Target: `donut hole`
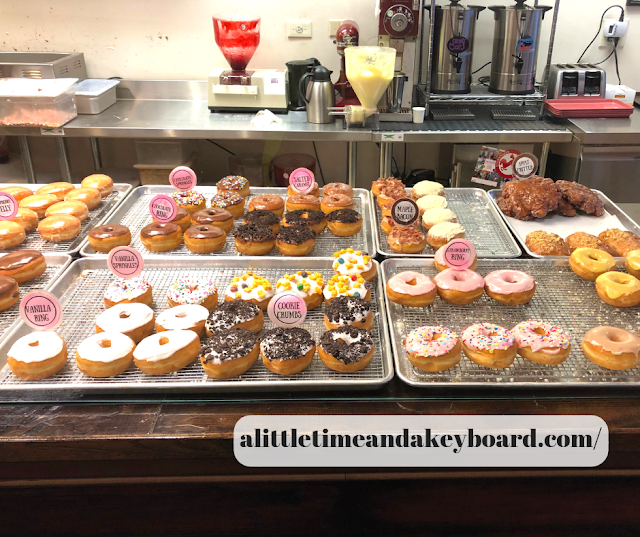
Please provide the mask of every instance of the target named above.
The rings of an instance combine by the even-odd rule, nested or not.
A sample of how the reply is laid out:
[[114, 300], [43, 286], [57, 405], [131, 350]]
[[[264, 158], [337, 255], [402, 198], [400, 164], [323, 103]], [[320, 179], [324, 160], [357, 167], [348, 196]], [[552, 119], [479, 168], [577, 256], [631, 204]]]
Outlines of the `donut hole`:
[[547, 335], [547, 333], [543, 328], [539, 327], [538, 327], [534, 329], [533, 332], [540, 336], [544, 336], [543, 337]]
[[488, 337], [494, 337], [498, 335], [497, 332], [493, 331], [492, 331], [487, 334]]
[[37, 340], [29, 343], [27, 344], [31, 347], [38, 347], [39, 345], [39, 341]]
[[119, 317], [122, 319], [126, 319], [130, 317], [130, 313], [127, 311], [123, 311], [119, 313]]
[[176, 313], [175, 317], [178, 318], [184, 318], [188, 316], [187, 312], [183, 311], [179, 311], [181, 312]]
[[616, 332], [614, 333], [606, 333], [606, 338], [612, 342], [617, 343], [622, 343], [626, 341], [626, 338], [624, 334], [621, 334]]
[[109, 226], [105, 228], [107, 232], [111, 232], [115, 229], [113, 227]]
[[438, 340], [439, 339], [443, 337], [444, 337], [444, 335], [440, 333], [435, 333], [432, 338], [432, 341]]
[[209, 228], [205, 226], [204, 226], [200, 228], [201, 230], [201, 231], [205, 232], [209, 231]]
[[518, 279], [517, 276], [513, 275], [506, 275], [502, 278], [505, 283], [518, 283]]
[[598, 261], [599, 259], [600, 258], [596, 255], [592, 253], [588, 253], [590, 254], [587, 254], [588, 259], [592, 260], [593, 261]]
[[416, 278], [414, 278], [409, 281], [405, 282], [409, 285], [413, 286], [417, 285], [417, 283]]
[[166, 337], [161, 337], [159, 341], [159, 345], [165, 345], [169, 343], [169, 339]]
[[111, 342], [109, 339], [105, 339], [98, 342], [98, 345], [103, 348], [110, 348], [111, 346]]

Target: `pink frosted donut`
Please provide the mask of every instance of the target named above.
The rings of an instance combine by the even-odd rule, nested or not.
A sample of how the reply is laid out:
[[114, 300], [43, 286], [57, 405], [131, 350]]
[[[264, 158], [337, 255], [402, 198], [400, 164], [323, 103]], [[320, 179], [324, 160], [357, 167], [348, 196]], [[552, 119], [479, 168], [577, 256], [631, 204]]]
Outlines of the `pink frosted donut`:
[[547, 322], [530, 320], [519, 324], [511, 329], [519, 348], [530, 347], [532, 351], [536, 352], [540, 351], [546, 354], [558, 354], [562, 349], [566, 349], [570, 347], [572, 340], [571, 336], [562, 329]]
[[[394, 291], [401, 294], [406, 294], [412, 296], [427, 294], [435, 289], [435, 286], [429, 277], [421, 273], [408, 271], [394, 275], [388, 282], [389, 287]], [[415, 285], [410, 285], [408, 282], [413, 280], [416, 281]]]
[[434, 279], [436, 286], [440, 289], [459, 291], [464, 293], [477, 290], [485, 285], [485, 281], [478, 273], [468, 269], [460, 270], [454, 270], [449, 268], [436, 275]]
[[462, 341], [465, 346], [475, 350], [482, 350], [492, 352], [498, 350], [506, 350], [513, 346], [514, 342], [514, 337], [510, 331], [503, 327], [490, 323], [477, 323], [466, 328], [462, 333]]
[[497, 294], [509, 294], [529, 291], [534, 288], [535, 282], [533, 278], [524, 272], [512, 270], [499, 270], [489, 273], [485, 278], [485, 283], [488, 290]]
[[410, 332], [405, 340], [405, 349], [408, 354], [415, 355], [422, 357], [439, 357], [444, 355], [453, 350], [458, 342], [458, 336], [448, 329], [444, 327], [430, 326], [425, 326], [414, 329]]

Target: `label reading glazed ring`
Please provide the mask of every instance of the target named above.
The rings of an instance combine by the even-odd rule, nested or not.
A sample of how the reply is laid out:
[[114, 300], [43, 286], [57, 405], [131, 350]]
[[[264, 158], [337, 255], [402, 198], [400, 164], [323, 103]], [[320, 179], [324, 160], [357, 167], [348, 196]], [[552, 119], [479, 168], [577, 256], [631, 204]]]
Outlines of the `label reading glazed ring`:
[[419, 208], [414, 200], [407, 198], [402, 198], [394, 202], [391, 209], [391, 217], [395, 223], [401, 226], [410, 226], [419, 218]]
[[268, 305], [267, 312], [269, 317], [273, 323], [277, 326], [285, 328], [292, 328], [300, 325], [306, 319], [307, 308], [304, 299], [296, 293], [287, 291], [279, 294], [272, 298]]
[[169, 180], [172, 186], [178, 190], [185, 191], [193, 189], [197, 183], [197, 178], [195, 172], [191, 168], [184, 166], [180, 166], [173, 169], [169, 176]]
[[159, 222], [164, 223], [171, 222], [175, 217], [177, 213], [177, 206], [172, 197], [165, 194], [158, 194], [152, 198], [149, 204], [149, 209], [153, 218]]
[[473, 263], [476, 257], [476, 253], [474, 245], [469, 241], [462, 239], [454, 239], [444, 246], [444, 258], [447, 265], [451, 268], [461, 270], [469, 268]]
[[42, 291], [36, 291], [27, 294], [22, 300], [20, 304], [20, 314], [24, 322], [32, 328], [36, 330], [53, 330], [59, 325], [62, 319], [62, 310], [57, 298], [49, 293]]
[[142, 255], [136, 249], [125, 246], [120, 246], [111, 250], [108, 256], [108, 267], [115, 276], [119, 278], [130, 279], [136, 277], [142, 272], [144, 264]]
[[0, 220], [7, 220], [11, 219], [17, 215], [18, 209], [18, 202], [12, 195], [5, 192], [0, 192]]

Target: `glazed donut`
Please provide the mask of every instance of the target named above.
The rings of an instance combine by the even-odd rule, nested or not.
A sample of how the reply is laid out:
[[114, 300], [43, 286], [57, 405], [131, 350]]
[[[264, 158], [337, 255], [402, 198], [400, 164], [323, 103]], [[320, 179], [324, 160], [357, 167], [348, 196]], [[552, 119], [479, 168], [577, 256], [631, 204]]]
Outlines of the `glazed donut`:
[[361, 230], [363, 222], [362, 215], [353, 209], [338, 209], [327, 214], [326, 218], [328, 229], [333, 235], [340, 236], [352, 236], [357, 234]]
[[333, 268], [336, 274], [349, 276], [360, 275], [367, 281], [372, 281], [376, 276], [376, 267], [371, 258], [366, 252], [356, 251], [352, 248], [347, 248], [334, 253], [335, 260], [333, 264]]
[[14, 278], [7, 276], [0, 276], [0, 311], [6, 310], [19, 301], [20, 297], [20, 292], [18, 283]]
[[322, 197], [321, 202], [320, 209], [326, 214], [339, 209], [354, 209], [354, 204], [352, 199], [347, 196], [343, 194], [333, 194], [335, 195], [326, 196]]
[[275, 246], [281, 254], [288, 256], [303, 256], [312, 252], [315, 246], [316, 239], [316, 235], [314, 231], [308, 227], [298, 226], [290, 226], [286, 227], [281, 227], [276, 234]]
[[444, 197], [445, 193], [444, 187], [440, 183], [426, 180], [418, 182], [414, 185], [412, 189], [411, 194], [412, 199], [417, 200], [425, 196], [430, 195], [436, 195]]
[[420, 212], [420, 216], [423, 216], [426, 211], [434, 208], [445, 209], [448, 207], [448, 203], [446, 199], [442, 196], [436, 195], [426, 195], [419, 198], [416, 203]]
[[427, 234], [427, 242], [432, 248], [437, 249], [445, 245], [455, 239], [463, 239], [465, 236], [465, 231], [462, 225], [456, 223], [446, 222], [442, 222], [435, 225], [430, 228]]
[[342, 326], [328, 331], [322, 335], [318, 349], [318, 353], [324, 365], [330, 369], [337, 371], [350, 373], [362, 370], [368, 366], [373, 356], [375, 348], [373, 338], [367, 330], [354, 326]]
[[245, 198], [233, 191], [222, 191], [212, 196], [210, 200], [210, 207], [215, 208], [224, 209], [231, 213], [234, 218], [242, 216], [245, 206]]
[[305, 302], [308, 311], [313, 309], [322, 304], [323, 298], [324, 280], [319, 272], [312, 273], [306, 270], [302, 270], [291, 274], [286, 274], [276, 282], [276, 295], [283, 292], [290, 291], [302, 297]]
[[81, 230], [81, 221], [74, 216], [62, 214], [49, 216], [40, 221], [38, 225], [38, 232], [43, 240], [51, 242], [61, 242], [70, 240], [78, 236]]
[[245, 198], [250, 195], [250, 185], [248, 180], [244, 177], [236, 175], [231, 175], [223, 178], [216, 183], [216, 186], [219, 192], [233, 192]]
[[523, 357], [529, 360], [540, 364], [549, 365], [557, 365], [565, 361], [570, 356], [572, 338], [569, 334], [558, 327], [547, 322], [530, 320], [518, 324], [511, 331], [514, 337], [518, 347], [518, 354]]
[[270, 227], [274, 234], [280, 229], [280, 222], [279, 217], [274, 214], [273, 212], [264, 210], [255, 210], [253, 211], [249, 211], [244, 214], [243, 220], [243, 224], [251, 224]]
[[393, 205], [394, 202], [400, 199], [407, 198], [407, 196], [405, 188], [400, 186], [395, 186], [385, 186], [381, 187], [379, 193], [377, 197], [377, 202], [380, 207], [382, 207], [385, 205]]
[[307, 211], [320, 209], [321, 203], [319, 198], [315, 196], [309, 194], [307, 195], [295, 195], [288, 197], [285, 203], [286, 211], [307, 210]]
[[54, 196], [60, 201], [64, 200], [65, 197], [68, 192], [75, 190], [76, 187], [72, 184], [68, 182], [55, 182], [43, 186], [39, 188], [36, 192], [36, 194], [41, 195], [49, 194]]
[[205, 323], [209, 314], [209, 310], [203, 306], [196, 304], [185, 304], [176, 306], [164, 311], [157, 317], [155, 326], [157, 332], [172, 330], [192, 330], [200, 337], [204, 330]]
[[[192, 218], [188, 211], [182, 207], [177, 206], [176, 216], [169, 222], [179, 226], [183, 233], [192, 225]], [[152, 217], [153, 222], [159, 222], [159, 221]], [[232, 222], [231, 225], [232, 228]]]
[[349, 276], [345, 275], [334, 275], [327, 283], [323, 291], [325, 301], [328, 303], [340, 296], [353, 296], [357, 298], [362, 298], [368, 302], [371, 298], [371, 283], [367, 281], [359, 274], [353, 274]]
[[190, 330], [169, 330], [152, 335], [142, 340], [134, 350], [133, 355], [136, 366], [145, 373], [151, 375], [162, 375], [177, 371], [187, 366], [196, 359], [200, 351], [200, 341], [196, 333]]
[[418, 228], [418, 224], [417, 220], [413, 223], [408, 226], [398, 226], [395, 222], [391, 216], [384, 216], [381, 223], [381, 228], [384, 233], [388, 235], [395, 229], [399, 227], [411, 227], [416, 229]]
[[9, 220], [0, 221], [0, 249], [7, 249], [21, 244], [26, 238], [25, 229], [18, 223]]
[[595, 281], [599, 275], [603, 274], [610, 271], [615, 271], [616, 263], [614, 257], [604, 251], [591, 248], [577, 248], [571, 254], [569, 260], [570, 267], [574, 273], [583, 278], [591, 281]]
[[433, 372], [445, 370], [453, 367], [460, 362], [462, 346], [458, 336], [445, 327], [433, 326], [423, 326], [410, 331], [404, 341], [405, 349], [409, 362], [415, 367], [424, 371]]
[[7, 362], [14, 375], [27, 380], [36, 380], [48, 377], [57, 373], [67, 364], [67, 349], [65, 341], [57, 334], [51, 331], [36, 331], [20, 338], [13, 344], [7, 354]]
[[381, 189], [391, 186], [405, 188], [404, 183], [400, 180], [393, 177], [389, 177], [387, 178], [380, 178], [372, 182], [371, 191], [373, 195], [377, 198], [380, 193]]
[[45, 217], [47, 217], [61, 214], [66, 215], [70, 215], [75, 217], [82, 222], [88, 217], [88, 208], [82, 201], [63, 201], [51, 205], [45, 212]]
[[95, 188], [82, 187], [73, 190], [67, 193], [64, 198], [64, 201], [80, 201], [86, 204], [87, 208], [91, 210], [97, 207], [100, 203], [102, 198], [99, 190]]
[[211, 279], [205, 278], [179, 278], [170, 285], [167, 292], [167, 301], [170, 307], [175, 307], [179, 305], [187, 305], [192, 304], [201, 305], [211, 312], [218, 304], [218, 289]]
[[119, 303], [101, 313], [95, 320], [95, 329], [96, 333], [108, 332], [110, 333], [115, 332], [124, 334], [130, 338], [136, 343], [152, 334], [154, 330], [154, 312], [148, 305], [141, 303]]
[[360, 298], [344, 296], [336, 298], [326, 305], [324, 321], [327, 330], [332, 330], [344, 326], [354, 326], [369, 331], [373, 329], [373, 315], [370, 303]]
[[208, 376], [219, 379], [227, 379], [244, 373], [251, 368], [258, 358], [259, 354], [258, 338], [256, 333], [243, 329], [236, 329], [214, 334], [203, 344], [200, 353], [200, 360], [203, 367]]
[[596, 364], [607, 369], [616, 370], [623, 370], [637, 367], [640, 363], [640, 338], [636, 335], [622, 329], [608, 326], [600, 326], [587, 331], [582, 342], [582, 349], [586, 357]]
[[11, 186], [2, 189], [2, 191], [13, 196], [18, 203], [26, 197], [34, 195], [34, 191], [28, 188], [19, 186]]
[[179, 247], [182, 243], [183, 239], [183, 235], [181, 229], [177, 224], [171, 223], [152, 223], [143, 227], [140, 233], [140, 240], [147, 250], [152, 251], [160, 252], [172, 250]]
[[605, 302], [614, 306], [621, 307], [630, 307], [640, 304], [640, 280], [632, 275], [618, 272], [607, 272], [600, 275], [596, 280], [596, 290], [601, 299]]
[[640, 250], [631, 250], [626, 254], [625, 259], [625, 267], [628, 273], [637, 278], [640, 278]]
[[117, 279], [110, 283], [104, 294], [104, 303], [106, 308], [110, 308], [117, 304], [128, 303], [142, 303], [150, 306], [153, 301], [151, 285], [146, 281], [138, 277], [131, 279]]
[[257, 305], [264, 311], [266, 311], [269, 303], [275, 292], [272, 285], [267, 279], [249, 271], [240, 276], [233, 278], [230, 284], [225, 291], [225, 301], [243, 300], [251, 302]]
[[[298, 195], [303, 193], [290, 184], [288, 187], [287, 191], [287, 195], [289, 196], [293, 196]], [[312, 195], [315, 197], [319, 197], [319, 187], [317, 182], [314, 182], [312, 189], [308, 192], [303, 194], [307, 194]]]
[[322, 193], [323, 196], [330, 196], [339, 194], [344, 195], [352, 199], [353, 197], [353, 188], [347, 184], [343, 183], [330, 183], [323, 186]]
[[391, 301], [405, 306], [414, 307], [425, 307], [431, 305], [435, 299], [437, 293], [435, 285], [428, 276], [418, 272], [406, 271], [397, 274], [390, 278], [386, 285], [386, 290], [387, 296]]
[[16, 216], [9, 220], [21, 225], [26, 232], [31, 231], [37, 228], [38, 223], [39, 219], [37, 214], [33, 210], [23, 207], [19, 207]]
[[509, 330], [500, 326], [490, 323], [477, 323], [466, 328], [461, 334], [462, 348], [466, 356], [472, 361], [484, 367], [495, 369], [502, 369], [511, 366], [517, 353], [518, 349], [514, 336]]
[[207, 253], [220, 250], [226, 245], [226, 233], [219, 227], [211, 225], [199, 225], [197, 226], [191, 226], [184, 234], [184, 239], [185, 245], [190, 251], [198, 253]]
[[388, 243], [390, 248], [395, 252], [405, 254], [414, 254], [421, 253], [427, 245], [427, 238], [417, 227], [409, 226], [397, 226], [388, 234]]
[[133, 352], [135, 348], [135, 343], [130, 337], [118, 332], [104, 332], [93, 335], [82, 341], [76, 350], [76, 362], [79, 370], [90, 377], [103, 378], [117, 375], [127, 370], [133, 360]]
[[192, 225], [213, 225], [221, 228], [226, 233], [230, 232], [234, 227], [233, 216], [230, 212], [224, 209], [216, 208], [211, 208], [207, 209], [203, 209], [195, 212], [190, 215]]
[[327, 224], [325, 213], [318, 211], [297, 210], [295, 211], [288, 212], [283, 216], [282, 225], [286, 227], [293, 226], [299, 226], [308, 227], [314, 231], [318, 235], [324, 230]]
[[270, 371], [282, 375], [293, 375], [305, 369], [311, 364], [316, 348], [315, 342], [308, 331], [301, 328], [276, 328], [266, 332], [260, 341], [260, 352], [263, 363]]
[[434, 282], [437, 287], [437, 292], [440, 297], [447, 302], [454, 304], [461, 305], [469, 304], [482, 298], [484, 292], [485, 280], [477, 273], [469, 269], [459, 270], [447, 269], [434, 276]]
[[0, 275], [14, 279], [19, 283], [23, 283], [34, 279], [43, 274], [47, 268], [47, 264], [43, 254], [36, 250], [28, 250], [18, 250], [0, 257]]
[[56, 196], [49, 194], [42, 195], [31, 195], [24, 198], [19, 202], [19, 207], [23, 207], [32, 210], [37, 214], [39, 219], [41, 219], [45, 217], [46, 210], [52, 205], [59, 201]]
[[[441, 272], [451, 267], [447, 263], [444, 256], [446, 245], [439, 248], [436, 252], [434, 258], [434, 264], [437, 270]], [[472, 263], [468, 268], [473, 271], [477, 270], [477, 253]]]
[[211, 312], [205, 324], [205, 329], [207, 336], [211, 337], [213, 333], [223, 332], [234, 329], [240, 328], [249, 330], [256, 333], [260, 332], [264, 324], [264, 314], [260, 307], [252, 302], [237, 300], [229, 302], [223, 302]]
[[422, 226], [427, 231], [436, 225], [444, 222], [457, 223], [457, 217], [454, 212], [447, 208], [432, 208], [426, 210], [422, 215]]
[[128, 246], [131, 242], [131, 234], [128, 227], [116, 224], [108, 224], [94, 227], [88, 234], [88, 240], [89, 244], [94, 251], [104, 253], [108, 253], [114, 248], [120, 246]]
[[271, 227], [252, 224], [244, 224], [237, 227], [234, 231], [234, 239], [237, 250], [242, 253], [247, 255], [256, 256], [264, 255], [270, 252], [275, 247], [275, 237]]
[[260, 210], [267, 210], [273, 212], [277, 217], [282, 217], [284, 210], [284, 200], [280, 196], [269, 194], [263, 194], [252, 198], [249, 202], [249, 211]]
[[99, 190], [102, 200], [108, 196], [112, 193], [113, 187], [113, 180], [109, 176], [102, 174], [93, 174], [84, 178], [81, 183], [81, 187], [88, 188], [93, 188]]
[[193, 190], [189, 190], [187, 191], [181, 191], [173, 192], [171, 196], [177, 205], [185, 209], [190, 214], [206, 208], [206, 201], [203, 195]]
[[519, 305], [527, 303], [533, 298], [536, 288], [536, 284], [533, 278], [524, 272], [512, 270], [499, 270], [489, 273], [485, 278], [485, 290], [488, 296], [496, 301], [506, 305]]

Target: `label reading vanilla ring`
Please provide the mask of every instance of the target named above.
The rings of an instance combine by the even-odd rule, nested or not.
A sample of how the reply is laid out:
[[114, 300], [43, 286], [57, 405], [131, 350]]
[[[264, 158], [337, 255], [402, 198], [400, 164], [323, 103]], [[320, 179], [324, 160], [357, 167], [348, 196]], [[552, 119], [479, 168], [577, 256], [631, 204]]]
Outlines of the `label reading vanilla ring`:
[[42, 291], [36, 291], [27, 294], [22, 300], [20, 304], [20, 314], [24, 322], [32, 328], [36, 330], [53, 330], [59, 325], [62, 319], [62, 309], [56, 297], [49, 293]]
[[268, 305], [267, 312], [269, 317], [273, 323], [277, 326], [285, 328], [290, 328], [298, 326], [303, 323], [306, 317], [307, 309], [304, 299], [296, 293], [287, 291], [279, 294], [272, 298]]
[[401, 226], [410, 226], [419, 218], [419, 208], [414, 200], [407, 198], [402, 198], [394, 202], [391, 209], [391, 217], [395, 223]]
[[137, 276], [142, 272], [144, 264], [142, 255], [136, 249], [125, 246], [120, 246], [111, 250], [108, 256], [108, 266], [112, 273], [118, 278], [131, 279]]

